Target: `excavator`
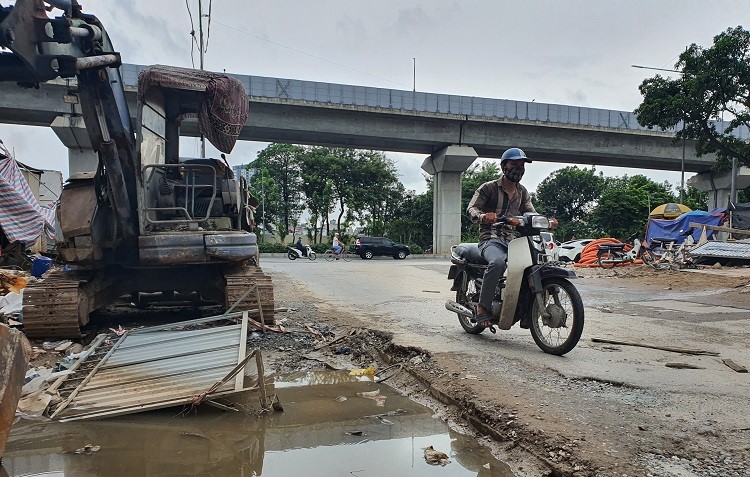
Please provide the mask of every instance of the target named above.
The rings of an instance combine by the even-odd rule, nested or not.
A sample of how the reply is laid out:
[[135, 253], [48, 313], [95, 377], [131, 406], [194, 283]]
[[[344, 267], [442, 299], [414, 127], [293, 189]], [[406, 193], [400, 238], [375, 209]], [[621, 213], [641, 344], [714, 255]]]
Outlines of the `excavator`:
[[[193, 295], [235, 310], [260, 310], [263, 320], [273, 324], [274, 299], [271, 279], [260, 267], [253, 212], [258, 203], [241, 178], [236, 180], [224, 154], [231, 152], [248, 115], [248, 96], [241, 81], [223, 74], [168, 66], [150, 66], [139, 74], [136, 117], [132, 119], [120, 71], [121, 55], [116, 52], [102, 23], [95, 16], [84, 13], [77, 0], [16, 0], [14, 5], [0, 6], [0, 81], [16, 83], [18, 88], [36, 88], [44, 82], [65, 78], [75, 79], [75, 90], [64, 99], [74, 96], [99, 163], [95, 171], [72, 174], [64, 187], [57, 211], [62, 236], [56, 245], [63, 267], [56, 267], [24, 290], [24, 332], [30, 337], [81, 337], [81, 328], [89, 322], [91, 312], [124, 296]], [[179, 150], [181, 128], [195, 128], [221, 152], [221, 159], [182, 157]]]

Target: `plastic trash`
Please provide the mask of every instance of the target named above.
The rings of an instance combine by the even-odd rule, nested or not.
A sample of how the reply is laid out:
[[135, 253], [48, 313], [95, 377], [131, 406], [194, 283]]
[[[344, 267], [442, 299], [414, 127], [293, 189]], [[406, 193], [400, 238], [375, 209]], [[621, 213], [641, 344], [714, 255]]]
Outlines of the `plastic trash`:
[[368, 376], [373, 377], [376, 373], [376, 368], [373, 366], [371, 366], [367, 368], [353, 369], [350, 371], [349, 375], [354, 376]]

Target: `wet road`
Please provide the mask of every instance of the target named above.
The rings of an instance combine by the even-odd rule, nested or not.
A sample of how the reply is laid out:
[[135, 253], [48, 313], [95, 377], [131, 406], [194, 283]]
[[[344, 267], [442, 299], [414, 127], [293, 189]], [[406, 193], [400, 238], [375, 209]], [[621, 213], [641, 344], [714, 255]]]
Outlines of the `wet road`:
[[[711, 349], [740, 362], [750, 363], [750, 351], [742, 344], [750, 334], [750, 310], [725, 310], [710, 308], [684, 310], [685, 304], [700, 301], [700, 295], [717, 294], [717, 289], [689, 294], [660, 290], [634, 291], [618, 284], [616, 279], [605, 280], [585, 278], [574, 281], [582, 296], [586, 312], [586, 323], [581, 341], [576, 349], [562, 358], [544, 354], [536, 346], [529, 332], [518, 327], [492, 335], [488, 332], [475, 336], [464, 333], [453, 314], [445, 310], [444, 301], [456, 298], [447, 277], [450, 262], [446, 259], [420, 259], [396, 260], [384, 257], [366, 261], [355, 256], [354, 261], [296, 260], [265, 258], [262, 267], [278, 280], [293, 278], [318, 299], [377, 323], [373, 327], [396, 333], [393, 341], [404, 345], [421, 347], [432, 352], [459, 352], [479, 355], [498, 354], [506, 358], [505, 363], [517, 363], [533, 368], [554, 370], [565, 376], [628, 384], [638, 388], [653, 388], [661, 391], [702, 392], [709, 389], [718, 394], [740, 398], [750, 394], [750, 384], [715, 378], [714, 373], [675, 373], [673, 369], [664, 366], [663, 352], [644, 348], [625, 347], [615, 354], [591, 342], [592, 337], [659, 343], [663, 345], [685, 345]], [[725, 371], [723, 363], [704, 359], [701, 366], [710, 370]], [[496, 367], [510, 366], [497, 363]]]

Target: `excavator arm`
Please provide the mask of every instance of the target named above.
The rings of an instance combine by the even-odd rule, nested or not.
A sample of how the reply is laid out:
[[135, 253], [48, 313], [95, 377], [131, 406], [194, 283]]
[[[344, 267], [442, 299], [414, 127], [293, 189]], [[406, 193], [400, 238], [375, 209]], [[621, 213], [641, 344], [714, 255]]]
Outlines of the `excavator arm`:
[[[0, 3], [0, 81], [14, 81], [23, 86], [34, 87], [39, 83], [61, 78], [76, 77], [82, 114], [93, 148], [99, 155], [99, 183], [107, 185], [100, 190], [101, 199], [110, 203], [114, 210], [118, 226], [117, 242], [131, 242], [136, 236], [136, 187], [137, 159], [134, 134], [119, 68], [121, 63], [120, 54], [114, 50], [105, 29], [95, 16], [83, 13], [77, 0], [17, 0], [14, 5], [3, 7]], [[50, 19], [48, 12], [62, 10], [62, 15]]]

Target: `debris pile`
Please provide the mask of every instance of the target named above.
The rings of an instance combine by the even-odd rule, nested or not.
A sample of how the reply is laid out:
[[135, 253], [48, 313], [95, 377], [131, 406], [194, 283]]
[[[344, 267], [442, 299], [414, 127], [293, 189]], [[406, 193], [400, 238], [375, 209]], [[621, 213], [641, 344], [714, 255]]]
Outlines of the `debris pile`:
[[8, 324], [12, 326], [20, 326], [22, 322], [21, 314], [22, 310], [22, 300], [23, 290], [26, 286], [29, 279], [24, 272], [16, 271], [12, 270], [0, 269], [0, 322]]

